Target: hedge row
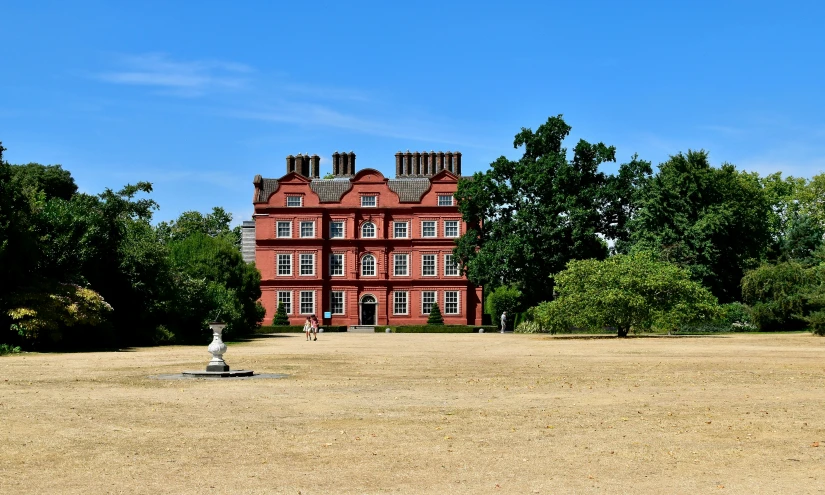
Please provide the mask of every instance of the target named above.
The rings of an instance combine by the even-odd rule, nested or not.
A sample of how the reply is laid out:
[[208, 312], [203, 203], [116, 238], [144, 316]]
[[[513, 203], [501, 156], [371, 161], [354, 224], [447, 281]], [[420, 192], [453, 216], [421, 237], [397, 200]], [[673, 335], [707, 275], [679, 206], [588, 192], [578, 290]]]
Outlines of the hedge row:
[[[270, 325], [258, 327], [255, 333], [261, 334], [274, 333], [303, 333], [303, 325], [285, 325], [283, 326]], [[322, 325], [321, 327], [324, 332], [346, 332], [348, 328], [347, 326], [326, 326]]]

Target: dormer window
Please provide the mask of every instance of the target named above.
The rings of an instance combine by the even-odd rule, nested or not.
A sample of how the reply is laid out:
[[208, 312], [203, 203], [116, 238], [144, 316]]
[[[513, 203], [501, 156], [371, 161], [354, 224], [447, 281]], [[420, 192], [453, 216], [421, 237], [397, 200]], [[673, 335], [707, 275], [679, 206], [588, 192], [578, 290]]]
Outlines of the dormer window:
[[438, 195], [438, 206], [453, 206], [453, 204], [454, 200], [452, 195]]
[[377, 196], [371, 195], [364, 195], [366, 196], [361, 196], [361, 206], [364, 207], [376, 207], [377, 205]]
[[302, 197], [300, 196], [287, 196], [286, 199], [286, 206], [289, 207], [301, 207], [302, 205]]

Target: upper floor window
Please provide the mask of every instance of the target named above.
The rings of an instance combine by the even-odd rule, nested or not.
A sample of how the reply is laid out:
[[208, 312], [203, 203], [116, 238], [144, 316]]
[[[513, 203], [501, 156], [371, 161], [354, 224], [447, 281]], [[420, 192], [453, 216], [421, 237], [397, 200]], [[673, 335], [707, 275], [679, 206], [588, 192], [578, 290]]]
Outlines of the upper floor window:
[[394, 238], [408, 238], [408, 222], [403, 222], [395, 221], [394, 224]]
[[459, 237], [459, 221], [444, 221], [444, 233], [445, 237]]
[[437, 272], [436, 269], [436, 254], [423, 254], [422, 257], [422, 276], [435, 276]]
[[362, 257], [361, 264], [361, 276], [375, 276], [375, 258], [371, 255], [368, 254]]
[[314, 275], [315, 273], [314, 269], [315, 265], [315, 254], [300, 254], [300, 275]]
[[291, 227], [292, 227], [292, 223], [288, 221], [277, 221], [277, 237], [282, 238], [287, 238], [292, 236]]
[[376, 238], [376, 228], [374, 223], [367, 222], [362, 225], [362, 238]]
[[286, 199], [286, 203], [287, 207], [301, 207], [302, 205], [302, 197], [300, 196], [287, 196]]
[[345, 234], [345, 221], [334, 221], [330, 223], [330, 238], [344, 238]]
[[452, 254], [445, 254], [444, 259], [444, 276], [459, 276], [459, 267], [457, 263], [455, 263], [454, 258]]
[[364, 207], [376, 207], [377, 205], [377, 196], [373, 196], [372, 195], [368, 196], [361, 196], [361, 206]]
[[422, 221], [422, 237], [436, 237], [436, 221]]
[[408, 254], [394, 254], [394, 276], [409, 276], [408, 265]]
[[330, 255], [330, 276], [340, 276], [344, 275], [344, 253], [334, 253]]
[[453, 206], [453, 204], [454, 200], [452, 195], [438, 195], [438, 206]]
[[292, 275], [292, 254], [277, 254], [278, 266], [278, 276], [288, 276]]
[[310, 238], [315, 237], [315, 223], [310, 221], [302, 221], [300, 224], [300, 230], [301, 228], [300, 234], [302, 238]]

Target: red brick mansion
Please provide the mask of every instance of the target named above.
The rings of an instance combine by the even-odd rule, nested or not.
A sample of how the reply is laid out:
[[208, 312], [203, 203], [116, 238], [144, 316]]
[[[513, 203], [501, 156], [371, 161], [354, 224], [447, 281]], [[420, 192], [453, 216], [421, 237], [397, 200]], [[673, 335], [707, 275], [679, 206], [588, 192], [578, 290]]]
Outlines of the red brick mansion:
[[437, 302], [446, 324], [480, 325], [482, 317], [482, 289], [469, 283], [452, 259], [453, 242], [467, 229], [453, 198], [461, 168], [461, 153], [396, 153], [396, 178], [390, 180], [374, 169], [355, 170], [355, 153], [337, 153], [333, 154], [333, 179], [319, 179], [319, 156], [299, 155], [286, 157], [286, 175], [276, 179], [254, 177], [255, 262], [262, 275], [262, 302], [266, 310], [265, 324], [270, 324], [279, 304], [286, 308], [291, 324], [302, 324], [307, 315], [316, 313], [325, 325], [405, 325], [426, 323], [432, 304]]

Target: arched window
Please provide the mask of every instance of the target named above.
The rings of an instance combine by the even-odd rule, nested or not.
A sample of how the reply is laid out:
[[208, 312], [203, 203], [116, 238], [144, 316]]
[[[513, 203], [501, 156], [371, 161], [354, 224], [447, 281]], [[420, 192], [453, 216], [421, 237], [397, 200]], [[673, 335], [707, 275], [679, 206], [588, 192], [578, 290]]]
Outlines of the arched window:
[[376, 238], [376, 229], [374, 224], [370, 222], [365, 222], [362, 226], [362, 238]]
[[361, 263], [361, 276], [375, 276], [375, 258], [371, 255], [367, 255], [363, 256]]

